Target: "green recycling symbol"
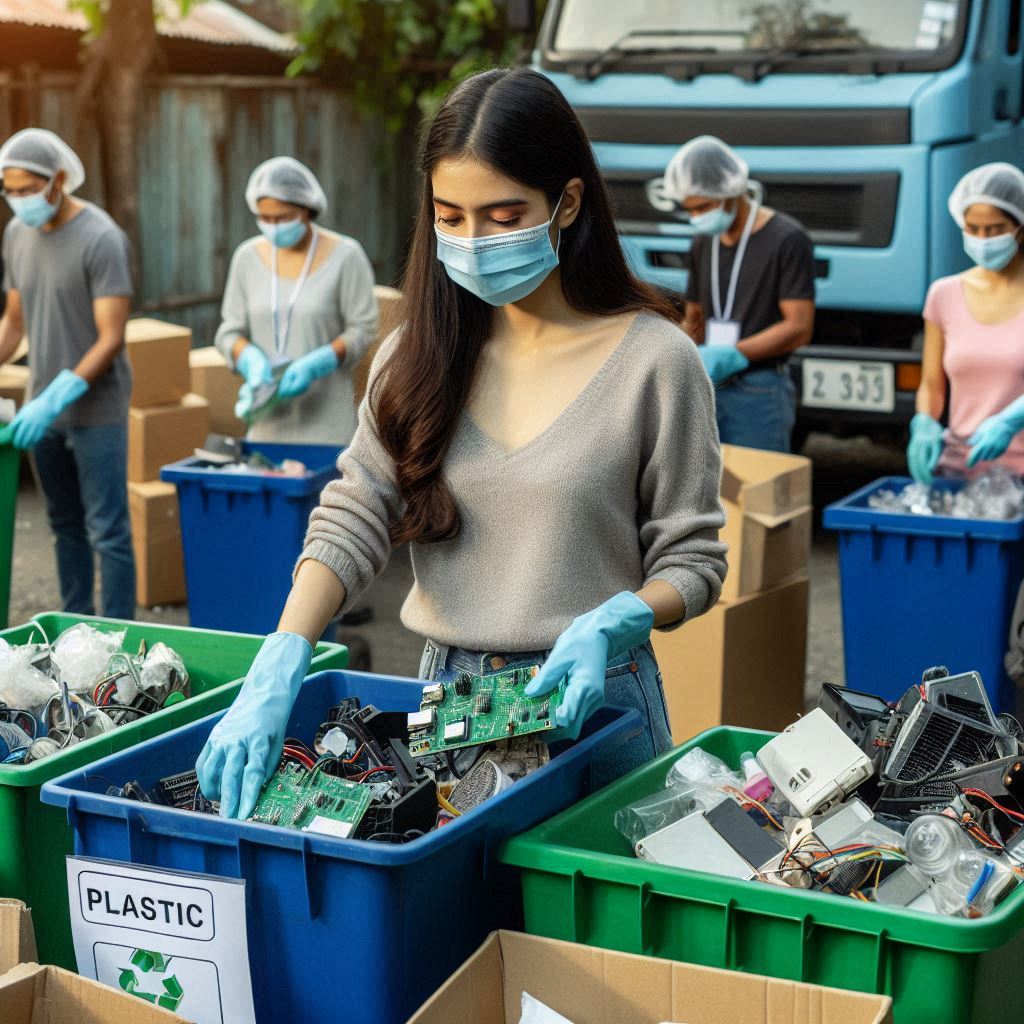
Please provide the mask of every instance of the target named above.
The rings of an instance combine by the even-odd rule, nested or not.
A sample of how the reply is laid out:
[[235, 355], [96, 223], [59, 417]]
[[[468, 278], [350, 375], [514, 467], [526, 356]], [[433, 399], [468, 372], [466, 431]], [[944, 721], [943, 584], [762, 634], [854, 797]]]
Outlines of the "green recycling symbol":
[[171, 1011], [176, 1011], [184, 996], [184, 992], [175, 974], [162, 978], [163, 993], [148, 992], [139, 989], [140, 979], [134, 967], [144, 975], [165, 975], [172, 959], [158, 952], [141, 949], [135, 949], [130, 959], [133, 967], [122, 968], [119, 977], [119, 985], [124, 991]]

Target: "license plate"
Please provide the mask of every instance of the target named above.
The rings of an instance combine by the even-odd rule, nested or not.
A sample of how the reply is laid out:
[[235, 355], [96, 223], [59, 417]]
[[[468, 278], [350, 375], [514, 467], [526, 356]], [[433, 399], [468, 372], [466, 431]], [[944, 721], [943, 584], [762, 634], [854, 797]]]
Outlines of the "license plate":
[[802, 404], [807, 407], [848, 409], [891, 413], [895, 407], [895, 373], [893, 364], [804, 358], [802, 362]]

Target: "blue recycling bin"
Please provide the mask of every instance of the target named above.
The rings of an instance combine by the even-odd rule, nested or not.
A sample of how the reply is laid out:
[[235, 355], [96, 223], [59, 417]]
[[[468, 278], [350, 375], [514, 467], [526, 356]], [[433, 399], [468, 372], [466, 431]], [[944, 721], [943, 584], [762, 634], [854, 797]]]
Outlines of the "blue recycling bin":
[[[586, 796], [594, 787], [592, 764], [639, 733], [643, 723], [637, 710], [605, 706], [590, 718], [578, 743], [557, 746], [549, 763], [445, 826], [401, 845], [345, 839], [205, 815], [106, 795], [109, 784], [137, 780], [148, 789], [162, 777], [193, 765], [220, 714], [211, 716], [44, 784], [42, 802], [66, 808], [77, 855], [246, 880], [249, 955], [257, 1024], [303, 1021], [343, 1021], [347, 1024], [400, 1024], [497, 928], [522, 928], [522, 902], [517, 874], [497, 861], [504, 840], [541, 822]], [[301, 688], [286, 734], [311, 737], [331, 706], [352, 695], [385, 711], [418, 710], [423, 682], [348, 671], [327, 671], [310, 676]], [[466, 1019], [456, 1006], [450, 1019]]]
[[[824, 527], [838, 532], [846, 680], [848, 686], [895, 700], [910, 686], [920, 682], [923, 669], [941, 663], [955, 673], [973, 670], [980, 672], [995, 710], [1014, 711], [1017, 691], [1004, 669], [1010, 618], [1024, 573], [1024, 516], [1010, 520], [984, 520], [883, 512], [869, 507], [869, 497], [883, 489], [899, 491], [913, 481], [902, 477], [886, 477], [825, 508]], [[935, 486], [954, 491], [964, 486], [960, 481], [938, 480]]]
[[243, 442], [243, 452], [258, 452], [277, 463], [289, 458], [303, 462], [311, 472], [306, 477], [275, 477], [258, 474], [225, 472], [195, 456], [163, 467], [160, 478], [177, 486], [190, 620], [193, 627], [262, 634], [274, 632], [291, 586], [292, 570], [301, 550], [308, 520], [325, 485], [338, 474], [335, 464], [341, 449], [334, 446]]

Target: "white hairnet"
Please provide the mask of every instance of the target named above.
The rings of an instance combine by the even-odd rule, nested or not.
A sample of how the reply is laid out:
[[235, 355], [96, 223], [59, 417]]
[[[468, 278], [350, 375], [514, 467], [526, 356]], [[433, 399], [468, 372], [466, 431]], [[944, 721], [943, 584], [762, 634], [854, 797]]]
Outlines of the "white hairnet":
[[732, 149], [720, 140], [711, 136], [700, 136], [684, 144], [671, 159], [664, 177], [666, 195], [680, 203], [696, 195], [716, 199], [727, 199], [742, 195], [747, 191], [749, 183], [749, 166]]
[[257, 201], [262, 198], [270, 198], [311, 209], [317, 215], [323, 212], [328, 206], [327, 198], [320, 184], [310, 169], [296, 159], [289, 157], [275, 157], [259, 165], [251, 174], [245, 193], [246, 201], [251, 212], [257, 214]]
[[10, 137], [0, 148], [0, 174], [8, 168], [25, 170], [49, 179], [62, 169], [65, 173], [64, 192], [74, 193], [85, 181], [85, 171], [80, 159], [74, 152], [59, 136], [47, 130], [36, 128], [27, 128]]
[[961, 229], [965, 226], [964, 215], [969, 207], [978, 203], [994, 206], [1010, 214], [1019, 224], [1024, 224], [1024, 173], [1012, 164], [998, 162], [983, 165], [967, 173], [958, 183], [951, 194], [948, 203], [949, 212]]

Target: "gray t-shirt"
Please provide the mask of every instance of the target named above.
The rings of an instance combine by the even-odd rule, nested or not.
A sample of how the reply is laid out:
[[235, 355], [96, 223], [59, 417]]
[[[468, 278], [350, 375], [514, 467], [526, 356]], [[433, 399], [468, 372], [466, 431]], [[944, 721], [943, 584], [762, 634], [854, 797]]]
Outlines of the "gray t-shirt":
[[[55, 231], [45, 232], [13, 219], [3, 234], [4, 290], [16, 289], [20, 293], [29, 345], [29, 396], [38, 395], [64, 369], [72, 370], [98, 338], [93, 309], [94, 299], [131, 296], [130, 247], [127, 237], [107, 213], [87, 202], [83, 211]], [[102, 425], [126, 419], [131, 391], [131, 370], [123, 347], [107, 370], [80, 399], [71, 405], [56, 422], [57, 427]]]

